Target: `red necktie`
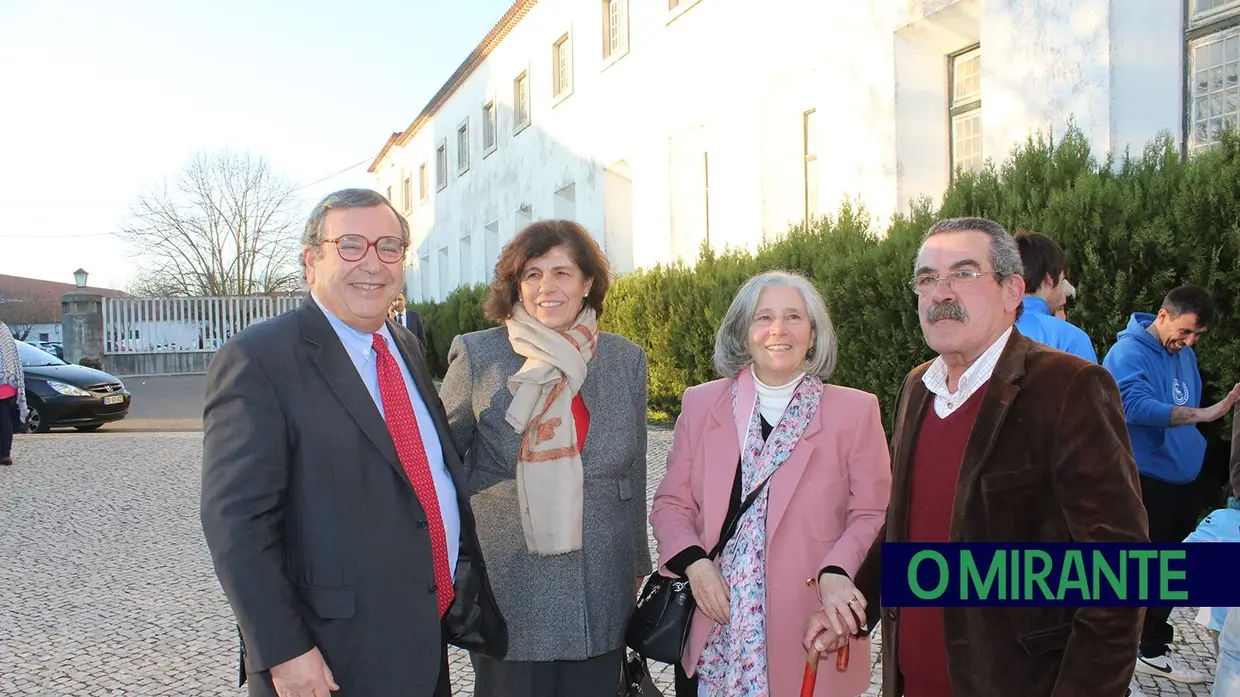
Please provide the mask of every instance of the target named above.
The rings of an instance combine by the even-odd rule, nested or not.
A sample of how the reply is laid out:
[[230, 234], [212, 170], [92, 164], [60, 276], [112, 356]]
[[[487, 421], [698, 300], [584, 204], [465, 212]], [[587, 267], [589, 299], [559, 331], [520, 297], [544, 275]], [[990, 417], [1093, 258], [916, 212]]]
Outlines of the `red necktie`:
[[445, 533], [436, 490], [419, 428], [402, 373], [381, 335], [375, 332], [372, 337], [372, 345], [376, 353], [378, 381], [387, 425], [403, 468], [426, 514], [432, 547], [439, 613], [441, 618], [454, 599], [454, 589], [449, 567], [449, 559]]

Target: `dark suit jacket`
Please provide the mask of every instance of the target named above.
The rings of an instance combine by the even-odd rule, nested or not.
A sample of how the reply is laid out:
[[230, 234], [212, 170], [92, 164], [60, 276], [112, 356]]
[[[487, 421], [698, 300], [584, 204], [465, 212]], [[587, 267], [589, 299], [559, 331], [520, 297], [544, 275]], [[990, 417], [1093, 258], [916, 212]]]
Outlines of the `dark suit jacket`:
[[[982, 395], [981, 410], [968, 441], [956, 487], [950, 527], [950, 542], [1148, 542], [1147, 522], [1117, 386], [1107, 369], [1034, 342], [1014, 330]], [[1133, 672], [1144, 611], [1139, 608], [947, 608], [944, 617], [950, 678], [955, 697], [994, 697], [1001, 694], [1028, 697], [1123, 697]], [[857, 586], [865, 593], [873, 626], [878, 619], [882, 541], [906, 541], [910, 470], [920, 422], [934, 399], [921, 380], [931, 363], [925, 363], [907, 375], [897, 401], [892, 440], [893, 485], [886, 525], [857, 575]], [[899, 609], [882, 608], [883, 694], [897, 697], [904, 692], [897, 659]]]
[[401, 466], [387, 427], [340, 341], [321, 310], [308, 298], [299, 309], [250, 327], [233, 338], [213, 357], [206, 382], [201, 520], [218, 577], [235, 614], [241, 635], [244, 667], [250, 673], [250, 694], [274, 697], [268, 669], [318, 646], [341, 689], [335, 696], [432, 695], [439, 674], [445, 631], [455, 642], [503, 656], [507, 634], [491, 594], [476, 535], [463, 468], [418, 343], [396, 323], [387, 323], [420, 393], [431, 411], [439, 440], [456, 487], [461, 517], [461, 552], [456, 571], [457, 598], [442, 623], [438, 617], [430, 540], [423, 510]]
[[407, 310], [405, 314], [405, 324], [412, 334], [418, 338], [424, 349], [427, 345], [427, 338], [423, 322], [419, 312], [411, 310]]

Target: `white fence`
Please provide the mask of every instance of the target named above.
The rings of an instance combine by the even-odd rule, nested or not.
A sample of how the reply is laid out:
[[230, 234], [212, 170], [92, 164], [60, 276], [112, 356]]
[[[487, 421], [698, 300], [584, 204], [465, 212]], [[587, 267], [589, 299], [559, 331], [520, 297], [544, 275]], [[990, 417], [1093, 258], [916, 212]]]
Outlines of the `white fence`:
[[269, 319], [299, 306], [304, 296], [268, 296], [165, 298], [103, 298], [104, 354], [213, 352], [232, 336], [249, 325]]

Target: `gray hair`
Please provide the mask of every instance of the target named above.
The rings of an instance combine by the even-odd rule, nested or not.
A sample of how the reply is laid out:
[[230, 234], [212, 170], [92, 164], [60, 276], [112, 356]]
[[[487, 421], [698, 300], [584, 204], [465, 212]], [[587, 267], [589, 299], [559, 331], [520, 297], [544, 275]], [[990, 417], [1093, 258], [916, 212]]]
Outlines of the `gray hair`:
[[748, 334], [762, 291], [769, 286], [789, 286], [797, 290], [805, 303], [807, 313], [811, 323], [811, 342], [803, 368], [806, 373], [816, 375], [825, 382], [833, 374], [837, 361], [837, 342], [825, 300], [809, 280], [800, 275], [781, 271], [770, 271], [750, 278], [737, 293], [717, 332], [713, 360], [716, 369], [724, 377], [735, 378], [742, 369], [754, 361], [747, 345]]
[[[408, 248], [411, 241], [410, 227], [408, 222], [384, 196], [375, 191], [368, 189], [353, 188], [336, 191], [323, 198], [313, 209], [301, 237], [303, 247], [310, 247], [318, 250], [318, 258], [321, 258], [321, 246], [326, 230], [326, 217], [328, 212], [334, 209], [361, 208], [380, 206], [386, 206], [396, 217], [400, 226], [402, 239]], [[300, 257], [304, 279], [306, 270], [304, 255]]]
[[991, 238], [990, 253], [990, 262], [995, 272], [1002, 280], [1014, 275], [1023, 277], [1023, 268], [1019, 248], [1014, 238], [1007, 230], [997, 223], [988, 219], [977, 217], [962, 217], [941, 220], [935, 223], [923, 238], [922, 243], [937, 234], [967, 232], [982, 232]]

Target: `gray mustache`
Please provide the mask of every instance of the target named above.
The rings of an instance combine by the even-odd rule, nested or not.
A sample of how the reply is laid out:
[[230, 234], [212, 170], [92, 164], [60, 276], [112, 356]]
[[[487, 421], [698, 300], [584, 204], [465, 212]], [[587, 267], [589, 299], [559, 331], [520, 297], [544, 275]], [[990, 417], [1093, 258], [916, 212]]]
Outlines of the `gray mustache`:
[[953, 301], [944, 301], [931, 305], [926, 312], [926, 318], [929, 322], [934, 323], [943, 320], [953, 320], [963, 322], [968, 322], [968, 314], [962, 306]]

